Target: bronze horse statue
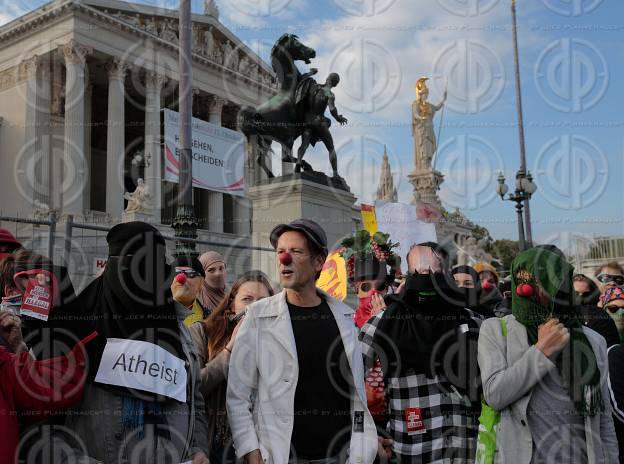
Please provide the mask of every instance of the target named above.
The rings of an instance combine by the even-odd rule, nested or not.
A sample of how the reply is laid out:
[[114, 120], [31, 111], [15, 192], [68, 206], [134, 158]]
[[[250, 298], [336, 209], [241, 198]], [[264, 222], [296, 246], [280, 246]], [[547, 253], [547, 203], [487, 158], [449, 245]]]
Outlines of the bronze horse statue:
[[[279, 86], [278, 93], [256, 108], [248, 106], [241, 108], [237, 117], [238, 128], [244, 133], [251, 144], [254, 156], [261, 167], [270, 178], [274, 176], [266, 163], [266, 157], [270, 150], [271, 142], [276, 141], [282, 145], [282, 162], [298, 163], [292, 155], [292, 148], [295, 140], [303, 133], [305, 121], [305, 106], [295, 103], [295, 93], [302, 82], [312, 78], [309, 77], [316, 73], [316, 69], [311, 69], [309, 73], [301, 74], [294, 61], [304, 61], [307, 65], [316, 55], [315, 50], [302, 44], [294, 34], [283, 34], [276, 42], [271, 51], [271, 65], [277, 76]], [[301, 160], [298, 166], [305, 171], [312, 171], [311, 165]]]

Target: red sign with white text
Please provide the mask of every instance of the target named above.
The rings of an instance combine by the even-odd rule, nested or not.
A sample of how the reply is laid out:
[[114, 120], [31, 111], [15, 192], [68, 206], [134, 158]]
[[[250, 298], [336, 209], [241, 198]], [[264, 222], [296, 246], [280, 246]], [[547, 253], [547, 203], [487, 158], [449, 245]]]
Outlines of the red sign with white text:
[[424, 422], [420, 408], [406, 408], [404, 411], [404, 417], [408, 434], [420, 434], [426, 432]]

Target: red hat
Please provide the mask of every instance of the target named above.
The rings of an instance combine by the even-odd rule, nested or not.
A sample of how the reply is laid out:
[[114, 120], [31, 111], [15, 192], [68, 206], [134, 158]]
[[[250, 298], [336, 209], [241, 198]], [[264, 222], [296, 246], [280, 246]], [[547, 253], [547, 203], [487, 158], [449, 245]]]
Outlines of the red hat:
[[21, 248], [22, 244], [18, 241], [16, 239], [7, 229], [0, 228], [0, 245], [13, 245], [14, 249]]

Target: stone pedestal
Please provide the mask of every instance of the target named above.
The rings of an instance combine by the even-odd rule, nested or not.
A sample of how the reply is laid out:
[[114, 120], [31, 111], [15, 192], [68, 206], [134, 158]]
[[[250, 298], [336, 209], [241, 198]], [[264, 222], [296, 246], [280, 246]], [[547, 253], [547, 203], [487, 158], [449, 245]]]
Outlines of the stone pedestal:
[[408, 175], [408, 179], [414, 188], [414, 197], [411, 204], [415, 204], [419, 201], [427, 203], [441, 208], [441, 203], [438, 197], [437, 193], [440, 188], [440, 184], [443, 182], [444, 176], [439, 171], [430, 169], [425, 169], [421, 170], [416, 170]]
[[[248, 196], [252, 206], [252, 245], [258, 247], [272, 248], [269, 239], [270, 232], [277, 224], [286, 223], [299, 218], [307, 218], [315, 221], [323, 227], [327, 236], [329, 249], [335, 248], [345, 236], [353, 233], [354, 227], [352, 216], [352, 207], [356, 199], [344, 182], [336, 181], [320, 173], [303, 173], [284, 176], [262, 182], [248, 189]], [[254, 250], [252, 254], [252, 266], [265, 272], [272, 280], [277, 282], [276, 260], [274, 252]]]
[[153, 222], [154, 218], [153, 214], [145, 212], [135, 211], [129, 212], [123, 211], [121, 222], [125, 222], [140, 221], [149, 223]]

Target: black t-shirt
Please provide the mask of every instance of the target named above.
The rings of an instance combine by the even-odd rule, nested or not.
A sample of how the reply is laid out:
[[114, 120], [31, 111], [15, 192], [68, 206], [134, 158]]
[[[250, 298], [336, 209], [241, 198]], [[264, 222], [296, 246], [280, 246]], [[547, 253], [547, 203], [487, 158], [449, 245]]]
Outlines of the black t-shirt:
[[315, 307], [300, 307], [288, 303], [289, 311], [297, 350], [299, 373], [294, 402], [294, 425], [291, 440], [291, 452], [301, 459], [319, 459], [338, 455], [349, 441], [351, 431], [350, 402], [352, 383], [351, 371], [345, 354], [344, 347], [336, 321], [326, 301], [324, 299], [321, 304]]

